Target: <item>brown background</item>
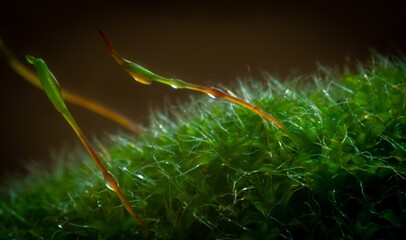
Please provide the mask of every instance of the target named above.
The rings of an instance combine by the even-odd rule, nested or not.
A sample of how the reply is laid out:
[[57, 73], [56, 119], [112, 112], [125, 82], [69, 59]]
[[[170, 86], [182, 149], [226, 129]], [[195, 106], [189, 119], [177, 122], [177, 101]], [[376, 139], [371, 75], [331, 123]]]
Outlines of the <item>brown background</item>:
[[[34, 54], [45, 59], [63, 87], [97, 100], [147, 125], [150, 108], [165, 108], [168, 102], [176, 103], [177, 99], [186, 99], [190, 92], [178, 90], [156, 84], [146, 86], [133, 82], [110, 58], [97, 32], [101, 30], [108, 34], [116, 48], [125, 56], [165, 76], [173, 76], [195, 83], [232, 86], [238, 77], [253, 76], [262, 81], [260, 71], [265, 70], [284, 79], [296, 74], [310, 74], [315, 71], [317, 62], [342, 69], [347, 61], [368, 60], [371, 48], [386, 54], [405, 50], [405, 13], [401, 1], [387, 1], [358, 3], [342, 2], [333, 4], [328, 1], [296, 4], [290, 3], [273, 4], [255, 1], [234, 1], [230, 4], [201, 1], [205, 3], [174, 2], [170, 1], [162, 3], [155, 1], [144, 3], [137, 1], [79, 2], [49, 1], [2, 1], [0, 8], [0, 35], [14, 53], [22, 60], [25, 53]], [[0, 60], [1, 102], [1, 147], [2, 153], [0, 174], [13, 173], [23, 170], [21, 166], [30, 161], [49, 161], [51, 151], [60, 152], [62, 148], [77, 146], [78, 140], [61, 116], [55, 111], [43, 93], [20, 78], [6, 66], [4, 60]], [[71, 110], [82, 128], [89, 138], [97, 137], [102, 138], [108, 133], [120, 131], [117, 125], [72, 105]]]

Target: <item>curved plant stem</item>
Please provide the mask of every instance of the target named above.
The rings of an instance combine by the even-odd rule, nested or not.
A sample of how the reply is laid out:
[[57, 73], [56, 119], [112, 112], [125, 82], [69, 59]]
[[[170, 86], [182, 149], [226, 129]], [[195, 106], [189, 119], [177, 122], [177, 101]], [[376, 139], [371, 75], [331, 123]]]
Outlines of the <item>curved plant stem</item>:
[[111, 43], [107, 37], [104, 33], [100, 31], [100, 35], [101, 35], [110, 53], [116, 62], [120, 65], [137, 81], [144, 84], [151, 84], [153, 81], [172, 86], [174, 88], [182, 88], [205, 93], [213, 97], [222, 98], [244, 107], [256, 113], [264, 119], [266, 119], [280, 129], [285, 129], [285, 126], [273, 117], [268, 113], [258, 107], [239, 98], [226, 93], [224, 91], [214, 87], [207, 87], [188, 83], [178, 79], [162, 77], [146, 69], [139, 65], [121, 57], [113, 47]]
[[123, 194], [120, 189], [118, 183], [115, 178], [105, 167], [102, 162], [92, 148], [89, 143], [85, 136], [75, 121], [68, 109], [63, 99], [59, 85], [57, 81], [53, 75], [48, 68], [46, 64], [42, 59], [33, 57], [31, 56], [27, 56], [27, 61], [35, 66], [38, 72], [39, 77], [41, 85], [44, 91], [54, 106], [63, 116], [73, 129], [83, 144], [101, 172], [105, 180], [107, 186], [110, 190], [114, 191], [130, 215], [136, 220], [138, 224], [145, 228], [146, 228], [146, 225], [142, 219], [138, 215], [129, 202]]

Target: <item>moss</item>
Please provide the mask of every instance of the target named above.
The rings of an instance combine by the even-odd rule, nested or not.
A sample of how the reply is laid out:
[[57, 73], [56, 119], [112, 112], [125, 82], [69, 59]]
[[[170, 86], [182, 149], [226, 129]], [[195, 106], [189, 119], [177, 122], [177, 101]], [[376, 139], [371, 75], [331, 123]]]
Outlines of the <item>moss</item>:
[[[104, 141], [100, 154], [120, 183], [125, 195], [149, 225], [152, 237], [160, 239], [245, 239], [302, 238], [335, 238], [356, 239], [379, 238], [394, 239], [406, 234], [406, 88], [406, 62], [402, 59], [390, 59], [375, 55], [371, 63], [358, 66], [357, 71], [340, 73], [325, 70], [312, 78], [313, 83], [301, 86], [290, 83], [281, 84], [268, 75], [266, 83], [242, 82], [238, 87], [238, 93], [273, 115], [287, 127], [286, 131], [279, 130], [250, 111], [224, 101], [204, 97], [175, 108], [175, 114], [153, 113], [149, 128], [139, 136], [127, 134], [114, 134]], [[102, 177], [84, 152], [75, 151], [59, 156], [54, 171], [36, 170], [24, 181], [17, 181], [1, 189], [0, 216], [0, 239], [54, 238], [59, 239], [124, 239], [145, 238], [144, 234], [132, 217], [127, 214], [114, 194], [105, 187]]]

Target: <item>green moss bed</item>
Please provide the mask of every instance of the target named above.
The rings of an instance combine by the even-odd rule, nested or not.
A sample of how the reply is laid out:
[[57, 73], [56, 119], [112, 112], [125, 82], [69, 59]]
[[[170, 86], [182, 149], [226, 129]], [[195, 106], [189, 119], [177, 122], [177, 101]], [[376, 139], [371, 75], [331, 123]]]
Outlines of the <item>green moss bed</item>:
[[318, 74], [282, 83], [267, 75], [263, 81], [241, 81], [233, 90], [236, 94], [269, 112], [286, 126], [286, 131], [278, 129], [249, 110], [223, 100], [207, 97], [193, 98], [187, 103], [167, 109], [165, 113], [152, 113], [149, 127], [138, 137], [127, 133], [116, 133], [93, 144], [111, 172], [116, 176], [125, 195], [149, 227], [148, 236], [126, 211], [114, 193], [106, 188], [102, 176], [84, 149], [60, 152], [51, 171], [33, 166], [27, 179], [14, 181], [1, 187], [0, 216], [0, 239], [276, 239], [400, 239], [406, 233], [406, 61], [402, 58], [390, 58], [374, 55], [371, 61], [340, 73], [321, 67]]

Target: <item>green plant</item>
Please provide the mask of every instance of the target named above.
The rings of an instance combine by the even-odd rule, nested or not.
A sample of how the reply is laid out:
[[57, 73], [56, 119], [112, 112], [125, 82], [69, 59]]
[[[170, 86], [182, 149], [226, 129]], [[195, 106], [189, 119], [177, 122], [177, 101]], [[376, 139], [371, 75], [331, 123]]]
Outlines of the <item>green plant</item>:
[[[151, 117], [151, 126], [139, 135], [115, 134], [104, 140], [101, 157], [109, 170], [114, 173], [130, 203], [148, 224], [152, 237], [159, 239], [239, 239], [308, 238], [377, 238], [396, 239], [405, 234], [406, 220], [406, 99], [406, 61], [401, 58], [390, 59], [374, 54], [371, 63], [358, 66], [358, 70], [341, 74], [324, 69], [319, 75], [313, 76], [313, 83], [299, 87], [299, 83], [280, 83], [267, 74], [264, 82], [240, 82], [237, 92], [265, 111], [270, 112], [287, 128], [282, 130], [262, 120], [249, 109], [208, 98], [194, 99], [179, 107], [175, 114], [154, 113]], [[89, 238], [112, 239], [145, 238], [144, 234], [134, 219], [126, 213], [119, 200], [106, 190], [103, 179], [94, 166], [88, 163], [88, 156], [78, 150], [74, 153], [61, 154], [55, 169], [50, 172], [36, 168], [26, 180], [13, 182], [6, 188], [2, 188], [2, 200], [0, 204], [0, 238], [39, 238], [74, 239]]]

